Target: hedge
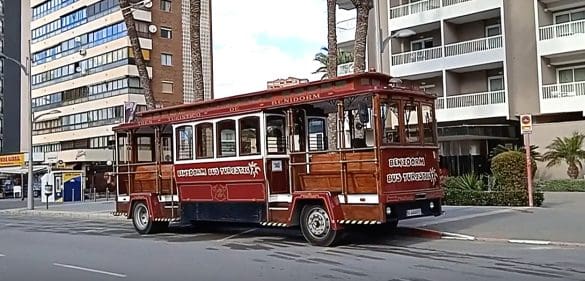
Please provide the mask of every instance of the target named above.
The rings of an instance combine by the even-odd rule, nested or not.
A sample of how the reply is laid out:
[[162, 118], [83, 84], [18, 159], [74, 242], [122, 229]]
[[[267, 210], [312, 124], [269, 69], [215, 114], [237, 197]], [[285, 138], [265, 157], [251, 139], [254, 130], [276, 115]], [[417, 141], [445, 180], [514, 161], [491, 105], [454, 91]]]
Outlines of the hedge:
[[558, 180], [549, 180], [539, 181], [535, 182], [535, 186], [537, 190], [551, 192], [585, 192], [585, 180], [577, 179], [562, 179]]
[[[528, 206], [528, 193], [521, 191], [486, 191], [464, 190], [445, 189], [444, 205], [461, 206]], [[536, 191], [533, 196], [534, 202], [534, 206], [541, 206], [544, 200], [544, 195], [541, 191]]]

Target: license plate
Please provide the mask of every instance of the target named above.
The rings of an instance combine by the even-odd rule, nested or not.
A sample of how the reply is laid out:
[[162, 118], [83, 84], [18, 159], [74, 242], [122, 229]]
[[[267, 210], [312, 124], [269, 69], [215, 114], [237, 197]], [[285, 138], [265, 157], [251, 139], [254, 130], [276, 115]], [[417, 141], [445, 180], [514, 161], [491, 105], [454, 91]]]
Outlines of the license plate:
[[407, 216], [417, 216], [422, 214], [422, 213], [421, 209], [409, 209], [411, 210], [407, 210]]

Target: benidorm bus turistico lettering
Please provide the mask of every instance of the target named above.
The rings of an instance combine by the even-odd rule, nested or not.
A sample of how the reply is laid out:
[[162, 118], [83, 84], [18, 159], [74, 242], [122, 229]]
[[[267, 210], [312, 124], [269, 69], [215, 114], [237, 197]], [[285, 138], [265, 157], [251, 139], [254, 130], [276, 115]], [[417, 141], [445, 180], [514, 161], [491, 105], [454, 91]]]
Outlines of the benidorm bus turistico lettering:
[[348, 225], [378, 225], [382, 228], [394, 229], [400, 220], [440, 215], [443, 195], [439, 177], [437, 134], [435, 114], [435, 97], [414, 88], [390, 85], [388, 75], [370, 72], [198, 103], [187, 104], [139, 112], [133, 121], [113, 127], [116, 137], [115, 182], [117, 190], [116, 215], [123, 215], [132, 220], [137, 233], [148, 234], [167, 230], [170, 222], [193, 223], [200, 221], [257, 223], [266, 227], [299, 227], [309, 244], [323, 246], [333, 245]]

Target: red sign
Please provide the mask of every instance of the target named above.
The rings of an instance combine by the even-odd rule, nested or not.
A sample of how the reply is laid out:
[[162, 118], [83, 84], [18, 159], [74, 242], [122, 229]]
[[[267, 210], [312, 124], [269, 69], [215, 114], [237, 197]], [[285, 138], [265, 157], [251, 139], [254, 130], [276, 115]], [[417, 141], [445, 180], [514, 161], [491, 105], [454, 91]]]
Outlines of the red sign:
[[235, 180], [264, 181], [263, 162], [259, 158], [258, 160], [237, 161], [215, 162], [196, 163], [186, 164], [179, 164], [175, 165], [175, 170], [177, 182], [207, 182], [211, 181], [218, 182], [234, 181]]
[[382, 151], [382, 171], [384, 176], [383, 180], [384, 192], [391, 192], [435, 188], [439, 183], [438, 165], [437, 158], [437, 153], [435, 149], [416, 149], [402, 148], [400, 149], [388, 149]]

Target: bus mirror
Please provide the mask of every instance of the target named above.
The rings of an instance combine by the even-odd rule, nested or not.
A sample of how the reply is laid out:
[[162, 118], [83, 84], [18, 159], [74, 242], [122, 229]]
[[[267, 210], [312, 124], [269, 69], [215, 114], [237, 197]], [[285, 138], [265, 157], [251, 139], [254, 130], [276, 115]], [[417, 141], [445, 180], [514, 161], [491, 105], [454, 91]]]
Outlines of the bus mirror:
[[369, 123], [369, 112], [368, 108], [366, 104], [360, 104], [359, 109], [359, 117], [361, 122], [364, 123]]

